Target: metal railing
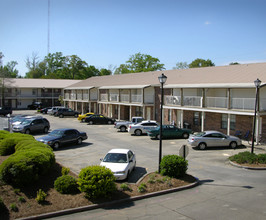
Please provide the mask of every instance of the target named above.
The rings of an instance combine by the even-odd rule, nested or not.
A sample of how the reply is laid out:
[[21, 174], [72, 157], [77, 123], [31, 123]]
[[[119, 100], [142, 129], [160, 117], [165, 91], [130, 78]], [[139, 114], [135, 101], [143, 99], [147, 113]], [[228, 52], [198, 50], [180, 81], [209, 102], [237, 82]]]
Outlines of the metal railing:
[[226, 97], [206, 97], [206, 107], [217, 108], [228, 108], [228, 98]]
[[253, 110], [255, 107], [255, 98], [232, 98], [231, 101], [231, 109], [250, 110]]

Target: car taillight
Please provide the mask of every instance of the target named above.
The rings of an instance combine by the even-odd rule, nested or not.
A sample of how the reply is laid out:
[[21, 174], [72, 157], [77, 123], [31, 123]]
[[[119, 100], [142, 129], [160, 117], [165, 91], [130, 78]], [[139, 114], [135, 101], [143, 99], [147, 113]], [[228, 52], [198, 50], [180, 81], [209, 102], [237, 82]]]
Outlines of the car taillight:
[[128, 127], [131, 128], [131, 125]]

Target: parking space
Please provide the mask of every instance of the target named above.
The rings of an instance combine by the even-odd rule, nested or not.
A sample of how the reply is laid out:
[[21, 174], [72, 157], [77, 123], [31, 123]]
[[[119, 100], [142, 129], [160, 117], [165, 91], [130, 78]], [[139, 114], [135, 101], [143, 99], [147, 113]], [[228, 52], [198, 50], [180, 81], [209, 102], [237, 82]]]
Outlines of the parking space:
[[[89, 125], [86, 123], [80, 123], [77, 118], [71, 117], [60, 118], [49, 115], [41, 115], [49, 120], [51, 126], [51, 130], [59, 128], [73, 128], [87, 133], [88, 137], [81, 145], [69, 145], [61, 148], [55, 152], [57, 162], [61, 163], [64, 166], [71, 168], [72, 171], [79, 173], [81, 169], [89, 165], [98, 165], [100, 161], [109, 150], [113, 148], [128, 148], [135, 152], [137, 159], [137, 168], [128, 180], [134, 182], [142, 175], [147, 172], [157, 171], [158, 167], [158, 163], [159, 141], [151, 139], [146, 135], [140, 136], [131, 135], [127, 132], [120, 132], [114, 128], [114, 125]], [[189, 147], [189, 154], [187, 158], [189, 161], [189, 173], [193, 174], [194, 173], [204, 171], [207, 166], [210, 166], [210, 162], [214, 166], [225, 166], [228, 157], [241, 151], [247, 150], [245, 146], [233, 150], [228, 148], [218, 148], [201, 151]], [[174, 154], [178, 154], [181, 146], [188, 143], [183, 139], [171, 139], [169, 140], [163, 140], [163, 155]], [[36, 111], [23, 111], [22, 113], [36, 114]], [[1, 125], [5, 124], [7, 118], [1, 118]], [[35, 139], [46, 134], [34, 134]], [[18, 114], [20, 112], [15, 110], [14, 114]]]

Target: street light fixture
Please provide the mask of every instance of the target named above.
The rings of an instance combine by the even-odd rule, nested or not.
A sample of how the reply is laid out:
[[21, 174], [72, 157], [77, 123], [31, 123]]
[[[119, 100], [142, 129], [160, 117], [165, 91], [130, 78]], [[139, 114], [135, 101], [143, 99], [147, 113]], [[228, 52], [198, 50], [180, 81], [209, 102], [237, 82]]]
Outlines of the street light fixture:
[[159, 142], [159, 164], [158, 171], [160, 174], [160, 166], [162, 154], [162, 123], [163, 119], [162, 121], [163, 116], [162, 111], [163, 113], [163, 105], [164, 95], [163, 86], [167, 79], [167, 78], [164, 74], [163, 72], [158, 78], [161, 85], [161, 97], [160, 114], [160, 130], [159, 137], [160, 135]]
[[257, 81], [256, 79], [254, 82], [256, 89], [255, 107], [254, 116], [253, 128], [252, 141], [251, 152], [253, 155], [254, 151], [254, 143], [255, 135], [256, 119], [257, 109], [258, 95], [261, 82], [257, 77]]

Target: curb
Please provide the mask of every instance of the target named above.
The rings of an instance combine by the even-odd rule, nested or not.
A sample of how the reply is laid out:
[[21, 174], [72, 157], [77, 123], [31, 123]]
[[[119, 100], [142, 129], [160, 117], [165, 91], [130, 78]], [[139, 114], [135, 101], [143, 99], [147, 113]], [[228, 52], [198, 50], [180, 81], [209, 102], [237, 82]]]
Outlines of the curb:
[[117, 205], [122, 203], [135, 201], [143, 199], [157, 196], [175, 192], [183, 190], [192, 188], [200, 184], [198, 183], [200, 182], [198, 178], [194, 177], [197, 180], [193, 183], [189, 184], [188, 185], [170, 189], [160, 191], [151, 193], [143, 194], [145, 195], [136, 196], [128, 198], [110, 202], [108, 202], [100, 204], [95, 204], [76, 208], [53, 212], [24, 218], [20, 218], [17, 220], [25, 220], [42, 219], [54, 217], [63, 216], [61, 215], [71, 214], [84, 211], [94, 210], [94, 209], [110, 207], [114, 205]]
[[248, 169], [253, 170], [266, 170], [266, 167], [255, 167], [243, 166], [233, 162], [229, 160], [229, 163], [233, 166], [240, 168]]

